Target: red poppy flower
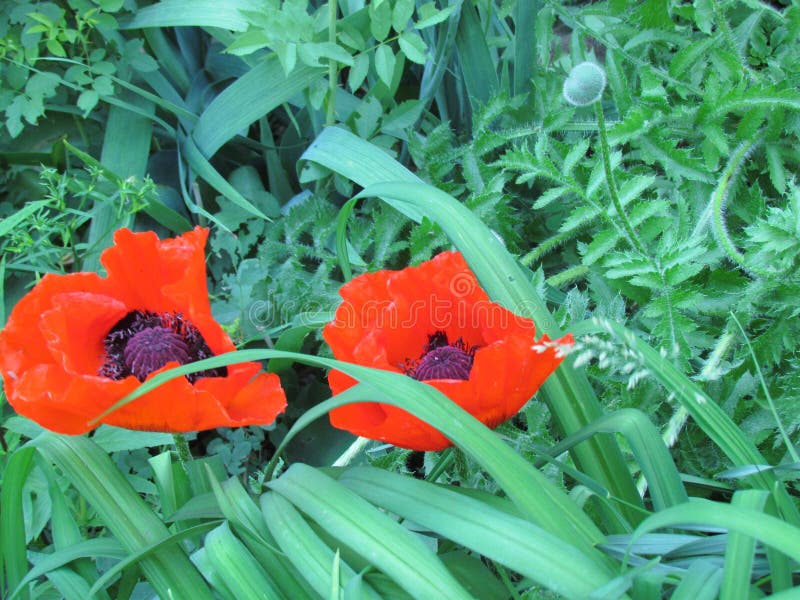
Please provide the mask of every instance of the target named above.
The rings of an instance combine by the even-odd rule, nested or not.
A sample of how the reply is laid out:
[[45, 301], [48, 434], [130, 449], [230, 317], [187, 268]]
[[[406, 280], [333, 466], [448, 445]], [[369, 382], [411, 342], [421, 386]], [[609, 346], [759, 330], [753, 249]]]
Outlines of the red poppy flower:
[[[115, 232], [115, 244], [100, 256], [108, 277], [90, 273], [45, 276], [14, 308], [0, 337], [0, 368], [7, 397], [16, 411], [55, 432], [78, 435], [92, 429], [91, 421], [154, 374], [181, 364], [236, 350], [229, 337], [211, 315], [205, 274], [204, 247], [209, 231], [199, 227], [179, 237], [160, 241], [153, 232], [134, 233], [126, 229]], [[186, 432], [225, 426], [232, 427], [272, 423], [287, 403], [277, 375], [260, 372], [260, 364], [249, 362], [192, 374], [172, 380], [105, 417], [102, 422], [131, 429], [172, 432]]]
[[[459, 252], [446, 252], [418, 266], [396, 271], [381, 271], [356, 277], [340, 289], [344, 301], [337, 309], [334, 320], [324, 328], [323, 335], [337, 359], [386, 370], [404, 373], [436, 388], [489, 427], [494, 427], [513, 416], [532, 396], [563, 359], [563, 347], [574, 343], [570, 335], [551, 343], [546, 336], [534, 342], [535, 326], [531, 320], [521, 317], [490, 301]], [[440, 432], [399, 408], [379, 403], [357, 403], [338, 408], [330, 412], [331, 424], [355, 434], [415, 450], [440, 450], [452, 444]], [[338, 394], [357, 382], [335, 369], [328, 377], [333, 393]]]

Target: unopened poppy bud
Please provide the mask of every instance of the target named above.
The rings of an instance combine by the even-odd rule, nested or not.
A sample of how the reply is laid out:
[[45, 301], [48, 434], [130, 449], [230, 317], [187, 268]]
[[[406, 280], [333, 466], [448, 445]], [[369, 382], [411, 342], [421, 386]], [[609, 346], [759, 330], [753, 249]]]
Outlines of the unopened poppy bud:
[[562, 93], [567, 102], [575, 106], [587, 106], [599, 101], [602, 96], [606, 83], [605, 71], [596, 64], [588, 61], [579, 64], [572, 68], [564, 84]]

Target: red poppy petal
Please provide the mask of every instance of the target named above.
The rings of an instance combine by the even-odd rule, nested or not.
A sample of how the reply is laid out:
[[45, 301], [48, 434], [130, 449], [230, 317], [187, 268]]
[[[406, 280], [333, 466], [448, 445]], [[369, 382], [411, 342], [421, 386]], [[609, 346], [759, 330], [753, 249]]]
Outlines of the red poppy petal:
[[84, 292], [108, 295], [112, 292], [106, 281], [93, 273], [79, 273], [68, 275], [48, 274], [26, 295], [16, 304], [9, 317], [4, 329], [0, 333], [0, 370], [4, 372], [19, 372], [26, 365], [50, 362], [52, 357], [46, 341], [40, 331], [39, 325], [43, 313], [52, 308], [52, 300], [54, 296], [64, 293], [75, 292]]
[[185, 314], [211, 314], [205, 274], [205, 261], [204, 248], [208, 233], [208, 229], [197, 227], [192, 231], [173, 239], [159, 240], [154, 232], [135, 233], [125, 229], [118, 230], [114, 236], [115, 245], [102, 252], [101, 262], [107, 270], [109, 283], [117, 290], [117, 296], [129, 305], [156, 312], [181, 312]]
[[67, 373], [60, 366], [53, 364], [41, 364], [26, 370], [8, 398], [17, 413], [33, 420], [42, 426], [57, 433], [76, 435], [84, 433], [95, 427], [88, 424], [89, 420], [98, 415], [117, 400], [137, 387], [138, 383], [134, 378], [118, 381], [92, 376], [77, 376]]
[[[285, 393], [276, 374], [260, 372], [260, 365], [253, 363], [244, 363], [228, 367], [229, 375], [224, 378], [202, 378], [195, 383], [195, 388], [199, 393], [208, 392], [215, 400], [215, 404], [204, 408], [203, 420], [199, 422], [198, 430], [223, 426], [234, 427], [249, 425], [268, 425], [273, 423], [278, 415], [283, 412], [287, 404]], [[237, 390], [234, 395], [230, 394], [232, 389]], [[220, 424], [220, 418], [225, 422]]]
[[97, 375], [103, 362], [105, 353], [104, 340], [110, 329], [129, 312], [129, 308], [116, 299], [91, 293], [74, 292], [56, 295], [52, 299], [53, 308], [41, 314], [40, 329], [54, 358], [58, 362], [70, 373]]

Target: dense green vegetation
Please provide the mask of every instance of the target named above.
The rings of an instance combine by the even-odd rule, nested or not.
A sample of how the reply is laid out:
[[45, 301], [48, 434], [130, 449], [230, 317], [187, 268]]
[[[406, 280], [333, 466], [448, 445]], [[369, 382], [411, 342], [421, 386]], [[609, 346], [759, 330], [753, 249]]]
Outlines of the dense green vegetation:
[[[0, 11], [0, 162], [1, 322], [44, 273], [102, 272], [99, 257], [119, 227], [156, 231], [163, 239], [201, 225], [212, 230], [206, 251], [212, 310], [242, 352], [210, 361], [260, 360], [281, 377], [290, 405], [274, 426], [211, 430], [187, 435], [194, 460], [178, 460], [171, 435], [103, 427], [82, 438], [50, 434], [0, 402], [0, 591], [7, 598], [252, 598], [716, 598], [795, 597], [800, 564], [798, 315], [800, 242], [800, 8], [777, 2], [716, 0], [573, 3], [553, 0], [330, 0], [61, 0], [50, 2], [8, 0]], [[572, 355], [519, 414], [492, 433], [429, 386], [400, 375], [354, 367], [347, 372], [362, 383], [331, 399], [325, 376], [333, 356], [319, 333], [340, 302], [338, 288], [355, 274], [416, 265], [451, 247], [459, 249], [491, 299], [535, 321], [540, 334], [576, 336]], [[330, 426], [324, 415], [333, 406], [379, 396], [436, 426], [456, 444], [447, 451], [423, 454], [366, 441]]]

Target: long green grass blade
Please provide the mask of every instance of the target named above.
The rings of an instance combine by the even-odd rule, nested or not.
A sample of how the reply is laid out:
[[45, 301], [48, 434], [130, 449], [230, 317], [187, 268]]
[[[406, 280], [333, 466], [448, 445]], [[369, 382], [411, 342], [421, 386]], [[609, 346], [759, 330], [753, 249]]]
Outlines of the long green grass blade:
[[271, 220], [234, 188], [211, 164], [199, 150], [191, 136], [180, 136], [182, 153], [190, 167], [196, 175], [204, 180], [227, 199], [256, 217], [270, 221]]
[[244, 17], [240, 14], [238, 10], [258, 10], [257, 4], [247, 0], [163, 0], [155, 4], [143, 7], [135, 11], [133, 18], [122, 26], [123, 29], [147, 28], [152, 27], [178, 27], [183, 26], [212, 27], [236, 31], [246, 31], [248, 24]]
[[279, 591], [286, 598], [301, 600], [312, 598], [310, 586], [305, 581], [306, 574], [294, 568], [293, 563], [281, 552], [277, 542], [264, 522], [262, 512], [240, 482], [235, 477], [219, 483], [215, 477], [209, 473], [209, 480], [220, 508], [232, 527], [237, 536], [245, 545], [263, 569], [264, 575], [269, 581], [271, 587]]
[[[423, 526], [440, 535], [504, 565], [529, 578], [548, 589], [568, 598], [585, 598], [595, 589], [608, 583], [611, 579], [601, 563], [583, 553], [577, 548], [543, 529], [479, 501], [430, 483], [394, 474], [380, 469], [355, 467], [348, 469], [338, 480], [373, 504]], [[577, 571], [581, 577], [574, 577]]]
[[532, 84], [531, 80], [537, 57], [537, 40], [536, 21], [541, 5], [539, 0], [529, 0], [516, 2], [514, 18], [514, 26], [516, 35], [514, 37], [513, 90], [515, 95], [528, 92]]
[[102, 576], [96, 580], [90, 591], [91, 595], [97, 595], [103, 587], [113, 580], [117, 575], [129, 567], [137, 563], [150, 554], [159, 549], [164, 548], [177, 543], [194, 536], [201, 535], [219, 525], [219, 521], [210, 521], [186, 528], [163, 539], [134, 553], [125, 555], [123, 559], [118, 562], [112, 567], [105, 571]]
[[[54, 435], [45, 432], [31, 443], [65, 475], [79, 493], [95, 510], [100, 519], [128, 553], [135, 553], [156, 543], [170, 535], [167, 528], [129, 484], [105, 452], [86, 438]], [[192, 600], [211, 600], [211, 595], [205, 583], [182, 549], [173, 545], [154, 551], [139, 562], [145, 575], [155, 590], [163, 597]]]
[[270, 487], [316, 521], [318, 525], [373, 564], [414, 597], [468, 600], [470, 596], [451, 575], [432, 551], [409, 531], [344, 486], [311, 467], [299, 463], [293, 465], [278, 479], [269, 483]]
[[[334, 584], [331, 568], [337, 554], [325, 544], [302, 517], [292, 504], [276, 493], [270, 492], [261, 496], [261, 507], [265, 521], [273, 536], [286, 556], [314, 590], [322, 597], [331, 591]], [[336, 585], [337, 594], [333, 597], [338, 597], [339, 584], [345, 586], [357, 575], [353, 569], [339, 558], [338, 565], [339, 581]], [[362, 582], [361, 587], [362, 597], [377, 600], [379, 597], [371, 587]]]
[[[728, 543], [725, 552], [725, 563], [720, 596], [720, 600], [734, 600], [740, 597], [742, 590], [747, 589], [750, 584], [754, 558], [755, 544], [755, 539], [734, 531], [729, 534]], [[732, 505], [761, 512], [769, 498], [769, 493], [763, 490], [743, 490], [736, 493], [733, 498]]]
[[598, 432], [623, 434], [628, 442], [648, 483], [654, 507], [657, 511], [670, 506], [687, 502], [688, 498], [678, 471], [667, 448], [662, 441], [657, 429], [643, 412], [635, 409], [623, 409], [613, 413], [601, 416], [585, 428], [567, 437], [550, 451], [550, 456], [557, 456], [575, 444]]
[[466, 94], [474, 110], [477, 104], [486, 104], [491, 97], [497, 94], [500, 86], [492, 57], [474, 5], [467, 1], [462, 6], [458, 33], [456, 37], [456, 45]]
[[718, 594], [722, 578], [722, 569], [707, 560], [699, 559], [692, 562], [672, 596], [672, 600], [714, 600]]
[[800, 562], [800, 529], [782, 520], [753, 509], [702, 499], [694, 499], [688, 503], [668, 508], [648, 517], [634, 532], [633, 540], [644, 534], [662, 528], [686, 525], [705, 527], [720, 527], [757, 539], [783, 553], [795, 561]]
[[202, 114], [193, 131], [192, 135], [201, 153], [208, 158], [214, 155], [220, 147], [235, 136], [239, 132], [271, 111], [285, 103], [323, 77], [325, 69], [299, 65], [286, 76], [277, 55], [273, 54], [268, 58], [260, 62], [243, 76], [239, 78], [215, 98]]
[[223, 523], [206, 536], [204, 549], [211, 564], [227, 589], [239, 600], [262, 600], [281, 599], [282, 595], [274, 587], [262, 568], [243, 543], [234, 536], [227, 523]]
[[[33, 465], [34, 449], [27, 446], [15, 451], [9, 459], [3, 474], [2, 489], [0, 489], [0, 558], [0, 565], [4, 570], [6, 588], [10, 591], [16, 589], [24, 579], [28, 566], [26, 551], [25, 525], [22, 502], [23, 487]], [[30, 597], [26, 590], [22, 590], [18, 597], [25, 600]]]

